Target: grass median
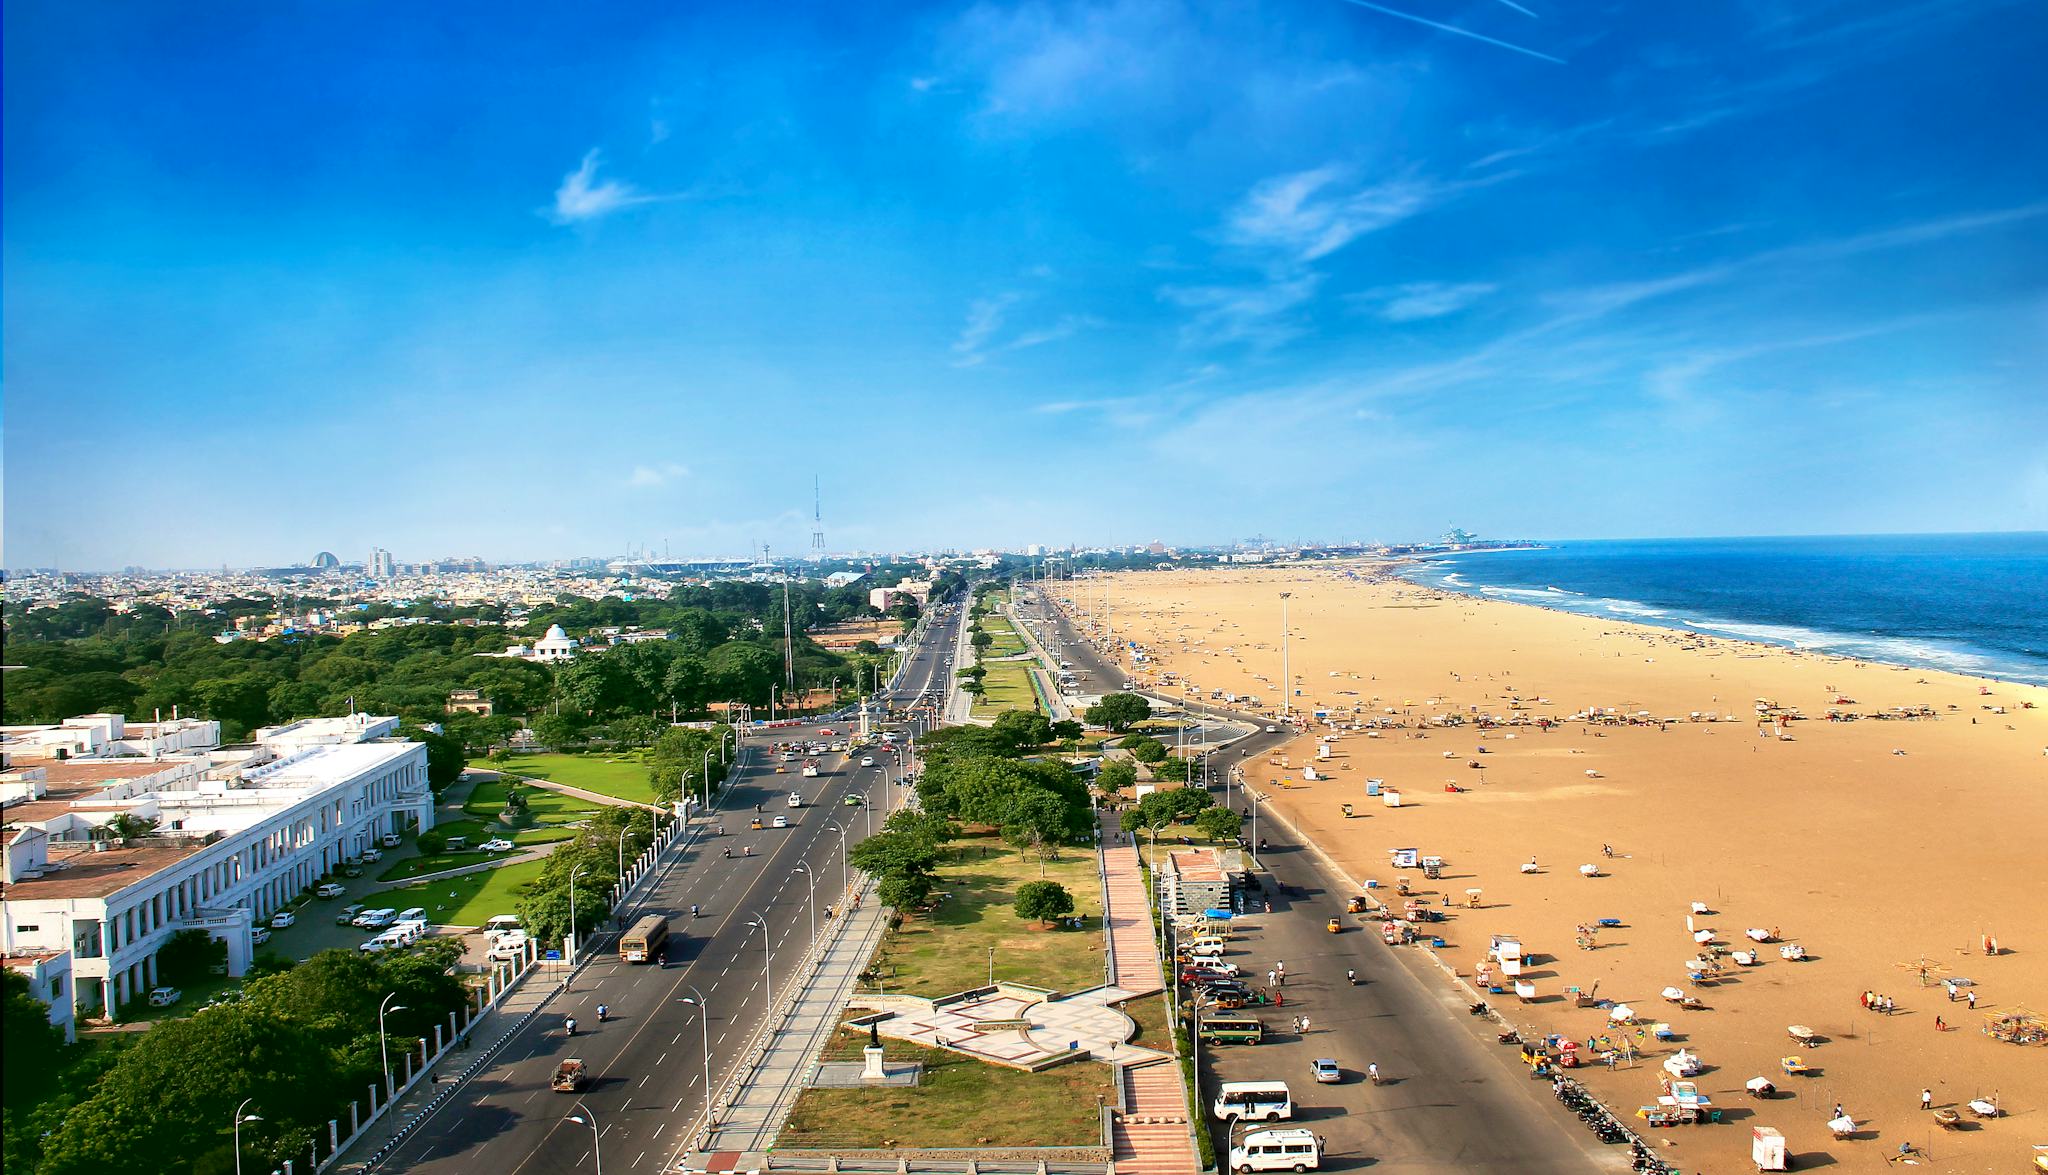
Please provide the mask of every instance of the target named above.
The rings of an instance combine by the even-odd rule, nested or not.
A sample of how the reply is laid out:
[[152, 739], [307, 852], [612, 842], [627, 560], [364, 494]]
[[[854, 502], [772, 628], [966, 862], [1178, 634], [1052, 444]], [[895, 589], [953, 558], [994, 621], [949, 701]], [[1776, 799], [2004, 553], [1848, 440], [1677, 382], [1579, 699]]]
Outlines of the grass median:
[[373, 896], [384, 905], [398, 907], [417, 905], [427, 908], [430, 922], [456, 926], [480, 926], [493, 915], [514, 913], [520, 891], [538, 877], [546, 861], [536, 860], [398, 888]]

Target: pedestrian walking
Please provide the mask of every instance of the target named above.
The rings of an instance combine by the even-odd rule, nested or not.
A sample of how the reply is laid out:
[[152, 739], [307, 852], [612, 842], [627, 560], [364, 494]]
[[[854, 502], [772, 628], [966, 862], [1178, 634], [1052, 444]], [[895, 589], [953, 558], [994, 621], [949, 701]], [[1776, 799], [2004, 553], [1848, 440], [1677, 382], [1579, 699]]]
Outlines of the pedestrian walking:
[[1268, 987], [1278, 987], [1277, 976], [1277, 971], [1269, 969], [1268, 976]]
[[1311, 1024], [1310, 1018], [1304, 1015], [1301, 1019], [1301, 1031], [1304, 1035], [1309, 1031]]
[[1942, 1017], [1937, 1016], [1935, 1023], [1936, 1032], [1941, 1032], [1946, 1030], [1946, 1026]]
[[1839, 1119], [1846, 1116], [1843, 1107], [1840, 1103], [1836, 1103], [1833, 1110], [1832, 1119]]
[[1967, 993], [1967, 1000], [1969, 1008], [1974, 1011], [1977, 1005], [1977, 996], [1973, 989]]
[[1933, 1096], [1931, 1089], [1923, 1088], [1920, 1098], [1920, 1108], [1924, 1111], [1931, 1110], [1933, 1102]]

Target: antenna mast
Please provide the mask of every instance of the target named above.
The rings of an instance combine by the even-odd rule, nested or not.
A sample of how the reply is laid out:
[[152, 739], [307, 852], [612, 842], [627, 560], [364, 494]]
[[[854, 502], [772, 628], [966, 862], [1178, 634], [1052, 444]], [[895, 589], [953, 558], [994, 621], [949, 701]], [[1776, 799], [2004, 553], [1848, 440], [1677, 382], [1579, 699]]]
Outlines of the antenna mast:
[[814, 473], [814, 526], [811, 537], [812, 558], [821, 562], [825, 557], [825, 542], [822, 524], [821, 493], [819, 478]]

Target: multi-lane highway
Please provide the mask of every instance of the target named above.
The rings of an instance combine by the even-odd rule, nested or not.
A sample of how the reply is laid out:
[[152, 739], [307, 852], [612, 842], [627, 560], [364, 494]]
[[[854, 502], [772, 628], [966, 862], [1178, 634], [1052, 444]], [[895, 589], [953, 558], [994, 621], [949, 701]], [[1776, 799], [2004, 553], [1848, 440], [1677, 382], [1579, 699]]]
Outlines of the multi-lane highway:
[[[1534, 1080], [1495, 1042], [1493, 1021], [1471, 1017], [1457, 992], [1420, 952], [1390, 948], [1351, 917], [1335, 936], [1324, 929], [1329, 916], [1342, 914], [1350, 884], [1330, 871], [1309, 845], [1295, 843], [1278, 821], [1267, 820], [1257, 832], [1267, 843], [1259, 873], [1273, 910], [1245, 919], [1248, 929], [1234, 937], [1226, 957], [1263, 982], [1266, 972], [1285, 962], [1284, 1007], [1257, 1009], [1274, 1036], [1258, 1047], [1234, 1046], [1201, 1049], [1202, 1086], [1212, 1094], [1221, 1081], [1285, 1080], [1297, 1099], [1296, 1118], [1327, 1138], [1330, 1156], [1323, 1169], [1410, 1172], [1471, 1171], [1547, 1175], [1627, 1166], [1625, 1150], [1601, 1147], [1548, 1097], [1548, 1085]], [[1128, 679], [1059, 608], [1049, 609], [1062, 653], [1090, 694], [1122, 688]], [[1290, 728], [1266, 734], [1270, 715], [1235, 715], [1259, 732], [1216, 752], [1210, 773], [1218, 788], [1230, 766], [1296, 736]], [[1336, 1059], [1346, 1075], [1341, 1084], [1319, 1086], [1310, 1075], [1311, 1059]], [[1386, 1083], [1376, 1087], [1363, 1079], [1367, 1064], [1378, 1064]], [[1220, 1151], [1229, 1145], [1226, 1128], [1208, 1118]], [[1309, 1019], [1307, 1033], [1290, 1031], [1296, 1015]], [[1028, 591], [1019, 594], [1034, 613], [1042, 602]], [[1217, 717], [1230, 712], [1196, 703]]]
[[[619, 962], [608, 935], [595, 940], [585, 963], [484, 1069], [468, 1081], [379, 1165], [379, 1169], [538, 1175], [592, 1170], [593, 1130], [568, 1115], [592, 1115], [608, 1168], [651, 1173], [662, 1169], [701, 1118], [707, 1100], [704, 1040], [708, 1028], [711, 1087], [721, 1087], [767, 1008], [771, 981], [778, 998], [810, 941], [812, 892], [820, 926], [826, 926], [825, 907], [841, 902], [843, 855], [894, 805], [902, 767], [875, 750], [875, 767], [860, 767], [861, 751], [820, 756], [820, 775], [808, 779], [769, 750], [772, 743], [822, 737], [824, 727], [843, 733], [859, 720], [842, 718], [788, 726], [758, 726], [747, 735], [744, 763], [715, 800], [722, 835], [702, 828], [694, 842], [667, 855], [652, 882], [644, 885], [625, 917], [661, 912], [672, 920], [666, 968]], [[949, 622], [931, 625], [883, 695], [892, 707], [909, 707], [950, 685], [959, 629]], [[593, 1079], [576, 1098], [550, 1090], [549, 1080], [560, 1060], [583, 1059]], [[848, 795], [868, 797], [865, 807], [846, 806]], [[748, 828], [758, 804], [765, 828]], [[563, 1031], [571, 1016], [578, 1022], [575, 1038]], [[598, 1024], [599, 1003], [608, 1005], [608, 1022]], [[772, 828], [776, 815], [788, 817], [789, 828]], [[803, 807], [788, 807], [790, 792], [800, 794]]]

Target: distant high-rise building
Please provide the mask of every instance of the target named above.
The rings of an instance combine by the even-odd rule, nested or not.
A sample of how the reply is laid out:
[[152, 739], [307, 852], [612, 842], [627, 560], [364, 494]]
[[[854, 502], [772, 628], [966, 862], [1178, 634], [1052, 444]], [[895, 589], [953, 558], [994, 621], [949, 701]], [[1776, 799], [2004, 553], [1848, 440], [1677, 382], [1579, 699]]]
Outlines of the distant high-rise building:
[[311, 560], [311, 567], [322, 570], [330, 570], [339, 567], [339, 560], [334, 554], [328, 551], [321, 551]]
[[368, 559], [367, 570], [370, 577], [380, 579], [387, 579], [395, 576], [396, 566], [392, 553], [382, 548], [372, 548]]

